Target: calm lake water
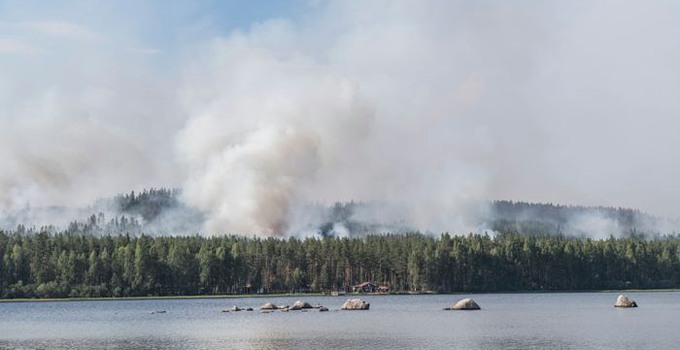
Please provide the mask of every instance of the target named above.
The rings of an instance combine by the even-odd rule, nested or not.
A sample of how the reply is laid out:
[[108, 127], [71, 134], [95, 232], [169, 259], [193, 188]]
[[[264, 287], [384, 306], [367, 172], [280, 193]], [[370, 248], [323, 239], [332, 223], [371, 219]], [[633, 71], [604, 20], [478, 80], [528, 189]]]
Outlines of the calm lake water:
[[[483, 350], [510, 349], [680, 349], [680, 293], [628, 293], [641, 306], [633, 310], [613, 308], [617, 293], [571, 293], [567, 294], [503, 294], [392, 296], [367, 296], [363, 298], [371, 303], [370, 311], [338, 311], [346, 297], [312, 297], [303, 299], [313, 304], [320, 303], [332, 309], [325, 313], [315, 310], [268, 313], [255, 312], [221, 313], [235, 305], [258, 308], [262, 303], [291, 304], [298, 298], [267, 298], [168, 300], [43, 302], [17, 303], [0, 303], [0, 349], [303, 349], [478, 349]], [[479, 311], [445, 311], [441, 309], [464, 297], [472, 297], [483, 308]], [[166, 313], [150, 313], [156, 310], [166, 310]]]

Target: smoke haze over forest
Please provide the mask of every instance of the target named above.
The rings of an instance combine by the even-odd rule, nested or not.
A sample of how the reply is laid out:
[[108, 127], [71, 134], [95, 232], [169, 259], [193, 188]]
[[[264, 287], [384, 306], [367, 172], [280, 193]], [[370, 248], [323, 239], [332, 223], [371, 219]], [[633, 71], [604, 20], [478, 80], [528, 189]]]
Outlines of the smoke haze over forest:
[[[335, 202], [382, 203], [353, 214], [364, 222], [390, 222], [421, 231], [477, 232], [485, 218], [498, 214], [489, 202], [499, 199], [632, 208], [675, 219], [680, 211], [680, 141], [675, 132], [680, 129], [680, 4], [669, 1], [477, 2], [455, 1], [257, 1], [239, 5], [208, 1], [160, 3], [153, 1], [68, 1], [57, 4], [12, 0], [0, 2], [0, 213], [4, 219], [25, 217], [28, 222], [56, 207], [53, 217], [64, 221], [63, 208], [72, 208], [76, 220], [91, 214], [88, 208], [99, 199], [151, 187], [182, 188], [177, 204], [200, 217], [201, 232], [208, 234], [235, 233], [266, 235], [296, 234], [328, 224], [328, 219], [313, 208], [331, 208]], [[607, 221], [608, 216], [588, 215], [571, 222], [570, 230], [600, 237], [629, 228]]]

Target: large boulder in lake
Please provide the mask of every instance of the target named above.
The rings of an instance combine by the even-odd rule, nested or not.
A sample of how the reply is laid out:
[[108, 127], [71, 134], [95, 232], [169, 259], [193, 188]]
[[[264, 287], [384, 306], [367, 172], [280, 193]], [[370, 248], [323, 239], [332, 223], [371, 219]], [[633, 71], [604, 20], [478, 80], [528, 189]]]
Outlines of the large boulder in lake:
[[279, 308], [274, 304], [272, 303], [266, 303], [259, 308], [262, 310], [275, 310]]
[[468, 298], [466, 298], [459, 301], [450, 308], [448, 309], [453, 310], [479, 310], [481, 309], [479, 305], [472, 299]]
[[291, 310], [296, 310], [309, 309], [313, 308], [312, 305], [307, 302], [300, 301], [296, 301], [292, 306], [290, 309]]
[[342, 305], [341, 310], [369, 310], [370, 304], [363, 300], [359, 299], [349, 299]]
[[619, 295], [614, 306], [617, 307], [628, 308], [633, 307], [637, 307], [637, 306], [636, 302], [626, 296], [622, 295]]

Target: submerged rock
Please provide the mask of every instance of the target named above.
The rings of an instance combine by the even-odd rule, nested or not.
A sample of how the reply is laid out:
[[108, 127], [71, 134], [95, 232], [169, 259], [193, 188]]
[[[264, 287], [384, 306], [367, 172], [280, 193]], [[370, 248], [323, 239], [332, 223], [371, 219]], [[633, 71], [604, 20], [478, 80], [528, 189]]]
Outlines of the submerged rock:
[[274, 304], [272, 303], [265, 303], [259, 308], [262, 310], [275, 310], [279, 308]]
[[313, 308], [312, 305], [307, 302], [300, 301], [296, 301], [290, 309], [291, 310], [296, 310], [309, 309]]
[[626, 296], [622, 295], [619, 295], [614, 306], [617, 307], [628, 308], [633, 307], [637, 307], [637, 306], [636, 302]]
[[322, 312], [326, 312], [330, 310], [326, 307], [322, 306], [320, 308], [319, 306], [319, 311]]
[[250, 307], [249, 307], [244, 310], [246, 311], [254, 311], [254, 309]]
[[479, 310], [481, 309], [479, 305], [472, 299], [468, 298], [466, 298], [459, 301], [450, 308], [446, 309], [453, 310]]
[[359, 299], [349, 299], [342, 305], [341, 310], [369, 310], [370, 304], [363, 300]]

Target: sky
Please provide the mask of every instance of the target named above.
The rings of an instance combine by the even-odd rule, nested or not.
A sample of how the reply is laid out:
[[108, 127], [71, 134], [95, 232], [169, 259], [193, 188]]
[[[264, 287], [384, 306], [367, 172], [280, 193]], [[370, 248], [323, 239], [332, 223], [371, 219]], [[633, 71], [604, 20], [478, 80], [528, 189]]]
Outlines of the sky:
[[484, 209], [479, 203], [497, 199], [638, 208], [654, 214], [677, 217], [680, 212], [680, 137], [680, 65], [680, 5], [674, 1], [380, 1], [14, 1], [0, 0], [0, 209], [6, 213], [24, 208], [51, 206], [84, 206], [99, 198], [153, 186], [183, 187], [185, 203], [207, 214], [206, 232], [234, 231], [273, 234], [304, 226], [304, 204], [355, 200], [388, 202], [414, 226], [435, 230], [465, 230]]

